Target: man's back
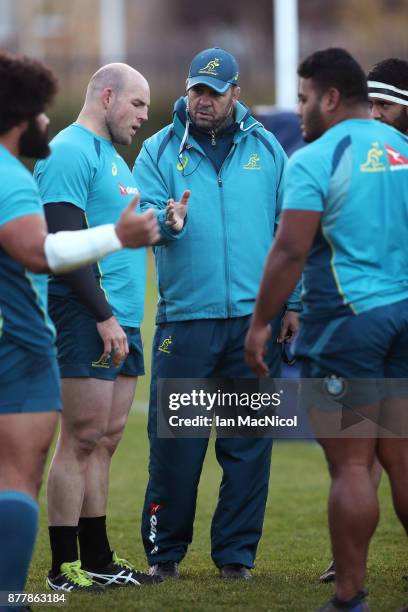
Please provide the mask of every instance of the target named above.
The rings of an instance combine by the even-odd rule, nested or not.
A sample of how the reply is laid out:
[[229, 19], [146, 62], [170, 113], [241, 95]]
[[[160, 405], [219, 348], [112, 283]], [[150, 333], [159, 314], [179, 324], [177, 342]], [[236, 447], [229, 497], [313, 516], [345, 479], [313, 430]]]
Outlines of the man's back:
[[408, 252], [406, 248], [406, 231], [408, 224], [408, 139], [392, 128], [374, 121], [354, 119], [340, 122], [312, 144], [296, 154], [290, 163], [288, 187], [284, 208], [314, 210], [322, 212], [321, 229], [316, 236], [304, 271], [304, 289], [305, 317], [355, 314], [408, 297]]

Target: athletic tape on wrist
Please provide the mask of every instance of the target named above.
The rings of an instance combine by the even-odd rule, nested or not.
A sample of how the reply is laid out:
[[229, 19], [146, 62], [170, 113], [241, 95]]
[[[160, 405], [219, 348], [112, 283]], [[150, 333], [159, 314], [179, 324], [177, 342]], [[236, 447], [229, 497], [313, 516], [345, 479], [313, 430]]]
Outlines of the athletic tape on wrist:
[[117, 236], [114, 224], [108, 224], [89, 229], [74, 231], [61, 231], [54, 234], [48, 234], [44, 243], [44, 250], [48, 265], [51, 271], [55, 273], [63, 273], [94, 262], [101, 259], [106, 256], [123, 248], [122, 244]]

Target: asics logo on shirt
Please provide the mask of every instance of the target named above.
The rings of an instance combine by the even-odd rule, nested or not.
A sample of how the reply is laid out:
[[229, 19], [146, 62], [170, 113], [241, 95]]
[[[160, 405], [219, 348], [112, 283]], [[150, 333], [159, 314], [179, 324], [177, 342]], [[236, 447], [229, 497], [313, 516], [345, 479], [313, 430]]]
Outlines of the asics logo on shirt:
[[188, 157], [186, 156], [184, 156], [179, 162], [176, 167], [177, 169], [177, 170], [181, 171], [185, 169], [187, 165], [188, 161]]

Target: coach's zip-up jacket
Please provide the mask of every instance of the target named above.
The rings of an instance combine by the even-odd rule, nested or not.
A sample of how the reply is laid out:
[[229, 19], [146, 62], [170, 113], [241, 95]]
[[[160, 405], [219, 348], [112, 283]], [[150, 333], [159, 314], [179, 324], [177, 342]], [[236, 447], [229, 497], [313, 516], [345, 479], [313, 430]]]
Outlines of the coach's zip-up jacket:
[[[155, 247], [157, 283], [159, 292], [157, 322], [237, 317], [252, 314], [266, 257], [271, 244], [282, 203], [283, 175], [286, 162], [286, 155], [274, 136], [252, 117], [248, 109], [239, 102], [236, 107], [236, 128], [231, 149], [218, 172], [212, 162], [190, 133], [186, 111], [186, 99], [180, 98], [175, 105], [173, 123], [146, 140], [136, 161], [134, 171], [137, 184], [141, 194], [141, 209], [155, 208], [161, 228], [162, 238], [160, 245]], [[182, 232], [174, 232], [165, 225], [165, 208], [169, 197], [178, 201], [186, 188], [191, 191], [187, 218]], [[295, 310], [301, 309], [296, 291], [287, 306]]]

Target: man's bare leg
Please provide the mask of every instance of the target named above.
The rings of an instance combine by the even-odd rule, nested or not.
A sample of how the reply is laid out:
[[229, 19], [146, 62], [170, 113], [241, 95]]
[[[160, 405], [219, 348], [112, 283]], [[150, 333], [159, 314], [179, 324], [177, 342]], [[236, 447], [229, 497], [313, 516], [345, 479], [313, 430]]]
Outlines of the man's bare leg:
[[50, 469], [48, 483], [48, 504], [49, 532], [52, 555], [52, 567], [47, 579], [50, 588], [59, 588], [68, 581], [76, 588], [93, 588], [92, 583], [84, 572], [80, 573], [77, 538], [78, 524], [84, 495], [88, 462], [91, 455], [99, 441], [106, 431], [110, 415], [114, 382], [89, 378], [68, 378], [62, 380], [62, 391], [63, 409], [60, 434]]
[[134, 398], [137, 381], [137, 377], [118, 376], [114, 384], [113, 400], [106, 431], [99, 441], [89, 458], [86, 476], [86, 484], [81, 513], [81, 517], [92, 517], [106, 515], [109, 483], [109, 472], [112, 457], [122, 437], [127, 421], [129, 412]]
[[23, 591], [36, 536], [38, 514], [37, 497], [41, 484], [45, 461], [54, 433], [58, 417], [56, 412], [37, 412], [33, 413], [11, 414], [0, 414], [0, 587], [0, 591]]
[[62, 413], [61, 428], [55, 453], [51, 464], [48, 481], [48, 509], [49, 525], [54, 526], [77, 526], [83, 502], [86, 480], [86, 474], [90, 457], [99, 442], [107, 430], [111, 410], [114, 385], [113, 381], [108, 381], [89, 378], [68, 378], [62, 380], [62, 397], [64, 409]]
[[81, 562], [83, 567], [87, 569], [96, 568], [104, 568], [112, 562], [112, 553], [107, 534], [106, 517], [109, 483], [109, 473], [112, 457], [121, 439], [127, 420], [129, 411], [133, 401], [137, 379], [133, 377], [119, 376], [114, 384], [113, 402], [109, 420], [105, 434], [101, 439], [90, 456], [87, 470], [85, 491], [78, 531]]
[[345, 601], [354, 597], [364, 586], [366, 564], [369, 542], [378, 522], [379, 512], [376, 489], [369, 474], [374, 457], [376, 440], [368, 438], [360, 439], [338, 438], [340, 439], [320, 439], [319, 441], [325, 452], [329, 465], [332, 482], [329, 500], [329, 522], [333, 554], [336, 566], [336, 594], [338, 598]]
[[[378, 493], [379, 488], [381, 480], [382, 474], [383, 469], [381, 464], [377, 457], [375, 457], [370, 470], [370, 475], [373, 485]], [[336, 577], [336, 566], [334, 560], [332, 559], [328, 566], [320, 576], [319, 581], [323, 583], [334, 582]]]
[[382, 438], [378, 440], [377, 449], [377, 455], [379, 460], [389, 476], [391, 486], [393, 502], [396, 513], [408, 534], [408, 399], [388, 399], [384, 404], [381, 416], [381, 424], [386, 430], [395, 432], [402, 437]]
[[11, 489], [22, 491], [36, 500], [41, 485], [44, 467], [49, 449], [55, 430], [58, 419], [58, 412], [37, 412], [33, 413], [11, 414], [0, 415], [0, 490]]
[[372, 466], [370, 471], [370, 475], [374, 486], [375, 486], [376, 490], [378, 491], [380, 485], [382, 474], [382, 470], [383, 470], [382, 466], [380, 462], [377, 458], [375, 458]]

